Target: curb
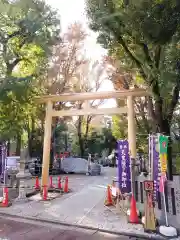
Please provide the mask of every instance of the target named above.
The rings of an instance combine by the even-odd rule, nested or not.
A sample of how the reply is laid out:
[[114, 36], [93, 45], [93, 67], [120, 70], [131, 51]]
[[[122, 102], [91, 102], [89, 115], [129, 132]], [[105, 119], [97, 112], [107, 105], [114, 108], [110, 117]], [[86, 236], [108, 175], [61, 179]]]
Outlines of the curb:
[[127, 231], [113, 231], [100, 228], [96, 227], [92, 227], [83, 225], [67, 223], [59, 221], [53, 220], [43, 219], [39, 219], [35, 217], [25, 217], [11, 214], [7, 213], [2, 213], [1, 211], [0, 216], [1, 217], [7, 217], [17, 219], [21, 219], [43, 223], [59, 225], [68, 227], [72, 227], [81, 229], [92, 230], [98, 232], [106, 233], [116, 235], [130, 237], [135, 237], [141, 239], [161, 240], [163, 240], [167, 239], [158, 235], [156, 236], [151, 236], [144, 233], [130, 233]]

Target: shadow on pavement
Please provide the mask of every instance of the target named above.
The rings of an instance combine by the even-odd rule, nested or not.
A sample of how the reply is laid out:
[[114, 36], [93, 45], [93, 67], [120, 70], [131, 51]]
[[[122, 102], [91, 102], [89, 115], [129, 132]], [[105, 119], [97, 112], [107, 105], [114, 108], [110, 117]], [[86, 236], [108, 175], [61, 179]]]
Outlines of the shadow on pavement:
[[109, 240], [127, 240], [130, 238], [126, 237], [120, 236], [104, 233], [100, 233], [95, 231], [82, 229], [70, 228], [69, 229], [65, 227], [61, 226], [47, 226], [46, 224], [42, 225], [28, 223], [22, 222], [17, 222], [17, 221], [0, 218], [0, 239], [3, 240], [57, 240]]

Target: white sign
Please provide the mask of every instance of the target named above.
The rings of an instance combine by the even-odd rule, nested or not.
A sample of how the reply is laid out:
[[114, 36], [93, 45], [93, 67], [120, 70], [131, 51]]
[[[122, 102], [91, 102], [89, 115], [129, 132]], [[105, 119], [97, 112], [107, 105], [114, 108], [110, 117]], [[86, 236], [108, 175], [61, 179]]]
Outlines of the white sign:
[[116, 187], [112, 187], [112, 194], [115, 198], [117, 194]]

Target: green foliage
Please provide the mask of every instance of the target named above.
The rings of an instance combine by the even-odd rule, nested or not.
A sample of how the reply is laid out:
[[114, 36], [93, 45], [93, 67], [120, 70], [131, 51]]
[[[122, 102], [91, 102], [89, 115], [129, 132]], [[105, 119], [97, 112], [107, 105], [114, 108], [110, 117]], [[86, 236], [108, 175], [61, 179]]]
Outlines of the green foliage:
[[1, 15], [0, 16], [0, 29], [1, 27], [0, 40], [1, 49], [0, 56], [0, 134], [1, 138], [9, 138], [16, 135], [17, 133], [22, 133], [25, 126], [31, 117], [36, 117], [39, 111], [34, 103], [34, 96], [38, 95], [45, 91], [41, 84], [42, 78], [45, 75], [47, 62], [52, 50], [52, 46], [59, 40], [60, 26], [59, 19], [56, 11], [52, 10], [44, 1], [36, 0], [23, 0], [8, 2], [10, 1], [0, 0]]
[[87, 151], [86, 149], [87, 153], [97, 154], [95, 153], [99, 154], [99, 156], [101, 155], [104, 149], [108, 149], [108, 151], [109, 155], [112, 151], [112, 150], [116, 148], [116, 139], [113, 137], [112, 132], [110, 128], [106, 128], [98, 129], [97, 128], [93, 130], [92, 131], [88, 137], [87, 144], [88, 148]]
[[179, 45], [180, 9], [180, 4], [176, 1], [167, 0], [157, 1], [158, 0], [148, 1], [144, 0], [138, 1], [133, 0], [127, 2], [119, 0], [118, 1], [108, 0], [87, 0], [87, 14], [89, 18], [89, 24], [92, 30], [97, 31], [99, 36], [98, 39], [99, 43], [109, 50], [109, 54], [119, 60], [121, 65], [134, 74], [135, 73], [139, 76], [141, 76], [141, 84], [152, 89], [153, 95], [153, 102], [150, 110], [152, 121], [157, 131], [169, 134], [169, 130], [173, 114], [177, 105], [178, 101], [180, 86], [180, 65], [179, 61], [180, 51]]
[[[127, 118], [122, 116], [121, 116], [116, 115], [112, 117], [112, 134], [117, 140], [121, 140], [128, 139], [128, 133]], [[137, 151], [149, 152], [148, 151], [148, 136], [147, 132], [143, 128], [143, 121], [141, 120], [137, 126], [137, 137], [136, 135], [137, 143]]]
[[127, 118], [123, 118], [123, 116], [116, 115], [112, 117], [112, 135], [118, 140], [122, 139], [126, 139], [128, 138], [127, 133]]

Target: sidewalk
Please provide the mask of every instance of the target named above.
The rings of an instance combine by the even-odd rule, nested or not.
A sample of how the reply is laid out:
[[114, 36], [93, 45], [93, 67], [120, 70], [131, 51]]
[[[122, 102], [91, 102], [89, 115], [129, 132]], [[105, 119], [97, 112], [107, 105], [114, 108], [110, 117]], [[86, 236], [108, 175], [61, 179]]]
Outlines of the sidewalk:
[[128, 224], [126, 216], [123, 214], [117, 214], [115, 209], [114, 214], [113, 212], [104, 207], [104, 199], [105, 197], [107, 184], [111, 183], [112, 179], [112, 173], [106, 172], [104, 176], [83, 176], [70, 175], [69, 177], [70, 187], [73, 191], [51, 201], [44, 202], [40, 201], [29, 201], [28, 203], [20, 204], [14, 203], [11, 207], [7, 208], [0, 208], [0, 214], [2, 215], [6, 214], [18, 217], [32, 219], [36, 219], [42, 221], [50, 222], [54, 222], [67, 225], [83, 227], [90, 228], [96, 230], [96, 231], [100, 229], [104, 231], [111, 232], [120, 232], [148, 236], [148, 235], [144, 233], [142, 225], [138, 225]]

